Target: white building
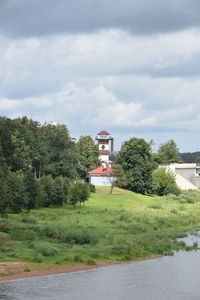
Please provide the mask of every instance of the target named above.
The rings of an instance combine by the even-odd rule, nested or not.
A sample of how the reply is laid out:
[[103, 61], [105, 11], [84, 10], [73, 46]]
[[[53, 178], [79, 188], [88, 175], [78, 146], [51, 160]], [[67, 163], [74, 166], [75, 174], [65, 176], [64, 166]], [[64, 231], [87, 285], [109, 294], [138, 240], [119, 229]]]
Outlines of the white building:
[[95, 169], [88, 172], [89, 178], [89, 183], [96, 186], [111, 186], [114, 181], [116, 181], [117, 177], [113, 176], [112, 175], [112, 168], [108, 167], [105, 164], [103, 167], [103, 165]]
[[159, 167], [164, 167], [175, 174], [175, 178], [177, 186], [181, 189], [183, 190], [187, 190], [191, 189], [196, 190], [200, 188], [200, 165], [195, 163], [173, 163], [169, 165], [162, 165]]
[[110, 161], [109, 157], [112, 150], [113, 152], [114, 150], [114, 140], [107, 131], [101, 131], [97, 134], [96, 139], [97, 143], [98, 141], [99, 149], [99, 154], [100, 152], [99, 158], [101, 162], [109, 163]]

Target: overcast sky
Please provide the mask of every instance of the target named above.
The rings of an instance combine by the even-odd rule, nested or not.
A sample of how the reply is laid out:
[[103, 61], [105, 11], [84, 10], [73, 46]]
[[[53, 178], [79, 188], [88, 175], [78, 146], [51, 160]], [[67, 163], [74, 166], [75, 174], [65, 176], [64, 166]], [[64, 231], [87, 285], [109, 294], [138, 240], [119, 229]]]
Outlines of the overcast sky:
[[55, 0], [0, 0], [0, 114], [12, 118], [25, 115], [41, 122], [57, 121], [67, 125], [73, 138], [88, 134], [95, 136], [99, 130], [108, 130], [115, 139], [116, 148], [119, 149], [121, 142], [131, 137], [143, 137], [148, 141], [152, 139], [156, 142], [155, 149], [162, 143], [171, 138], [175, 140], [181, 152], [186, 151], [200, 151], [200, 0], [194, 0]]

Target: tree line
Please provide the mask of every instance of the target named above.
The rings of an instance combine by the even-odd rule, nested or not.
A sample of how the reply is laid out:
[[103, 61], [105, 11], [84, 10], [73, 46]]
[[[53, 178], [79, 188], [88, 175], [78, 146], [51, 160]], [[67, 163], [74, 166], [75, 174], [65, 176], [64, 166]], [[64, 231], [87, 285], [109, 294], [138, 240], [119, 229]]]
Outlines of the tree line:
[[[0, 179], [1, 183], [0, 188], [0, 214], [6, 211], [11, 212], [18, 212], [24, 209], [29, 210], [36, 207], [60, 206], [66, 203], [71, 203], [75, 206], [78, 202], [83, 203], [89, 196], [89, 185], [84, 183], [87, 177], [87, 171], [98, 166], [99, 162], [98, 158], [99, 154], [97, 147], [90, 136], [82, 136], [77, 143], [73, 142], [65, 125], [56, 125], [46, 124], [42, 125], [38, 122], [24, 117], [11, 120], [5, 117], [0, 117]], [[76, 190], [76, 197], [73, 196]]]
[[[11, 119], [0, 116], [0, 212], [19, 212], [23, 209], [29, 210], [38, 207], [61, 206], [66, 203], [70, 203], [75, 206], [78, 203], [82, 203], [87, 200], [89, 196], [90, 188], [87, 182], [87, 173], [100, 165], [98, 147], [90, 136], [81, 136], [77, 144], [72, 140], [66, 125], [60, 125], [42, 124], [26, 117]], [[179, 193], [178, 188], [176, 187], [174, 175], [157, 168], [159, 164], [168, 164], [172, 162], [180, 162], [179, 150], [173, 140], [170, 140], [160, 146], [157, 153], [152, 153], [152, 143], [139, 138], [132, 138], [123, 144], [118, 156], [113, 167], [113, 173], [118, 179], [111, 183], [138, 193], [156, 193], [160, 195], [170, 193]]]

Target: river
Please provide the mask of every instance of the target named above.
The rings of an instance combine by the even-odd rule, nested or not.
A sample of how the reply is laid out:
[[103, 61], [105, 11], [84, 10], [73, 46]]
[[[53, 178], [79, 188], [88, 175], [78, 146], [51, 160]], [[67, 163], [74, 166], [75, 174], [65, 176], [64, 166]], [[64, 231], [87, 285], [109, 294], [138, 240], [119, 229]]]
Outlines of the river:
[[[64, 300], [77, 300], [81, 299], [86, 300], [158, 300], [200, 300], [200, 250], [196, 251], [181, 251], [171, 256], [162, 257], [155, 259], [128, 263], [73, 273], [55, 275], [10, 281], [0, 282], [0, 299], [3, 300]], [[189, 244], [200, 239], [188, 238], [184, 239]]]

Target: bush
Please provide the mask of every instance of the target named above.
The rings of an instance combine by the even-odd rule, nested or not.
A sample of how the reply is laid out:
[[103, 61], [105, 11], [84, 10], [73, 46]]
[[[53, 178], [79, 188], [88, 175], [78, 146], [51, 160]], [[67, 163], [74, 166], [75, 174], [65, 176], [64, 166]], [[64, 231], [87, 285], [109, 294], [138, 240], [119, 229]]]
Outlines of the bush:
[[169, 194], [172, 194], [179, 195], [181, 191], [180, 190], [177, 186], [175, 180], [175, 175], [170, 171], [168, 171], [164, 168], [159, 168], [155, 170], [154, 170], [152, 174], [153, 182], [153, 190], [156, 194], [161, 196]]
[[90, 193], [90, 188], [88, 184], [82, 183], [76, 183], [72, 185], [71, 186], [69, 192], [69, 198], [68, 196], [69, 202], [75, 207], [79, 203], [83, 203], [87, 200], [88, 200]]
[[10, 234], [11, 236], [14, 240], [25, 241], [32, 241], [36, 239], [37, 239], [37, 235], [34, 231], [30, 230], [24, 230], [24, 228], [18, 229], [14, 228], [10, 230]]
[[178, 198], [180, 203], [188, 203], [192, 204], [200, 200], [200, 196], [199, 192], [191, 191], [184, 191], [186, 192], [182, 192], [179, 196]]
[[76, 229], [78, 230], [65, 231], [67, 232], [63, 233], [61, 237], [60, 237], [62, 241], [63, 242], [71, 244], [77, 244], [81, 245], [88, 244], [96, 244], [98, 241], [96, 234], [92, 232], [86, 231], [88, 230], [84, 230]]
[[37, 219], [33, 216], [29, 215], [23, 215], [22, 220], [21, 218], [21, 222], [26, 223], [32, 224], [36, 224], [37, 223]]
[[0, 232], [0, 250], [3, 252], [9, 251], [10, 250], [11, 242], [9, 235], [6, 233]]
[[96, 191], [95, 185], [89, 184], [90, 192], [95, 193]]
[[53, 256], [57, 255], [59, 252], [57, 248], [52, 246], [48, 243], [42, 242], [36, 242], [38, 243], [34, 243], [31, 245], [35, 250], [38, 255], [41, 255], [46, 257]]
[[147, 207], [150, 208], [157, 209], [161, 209], [162, 208], [160, 203], [155, 203]]

